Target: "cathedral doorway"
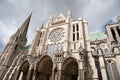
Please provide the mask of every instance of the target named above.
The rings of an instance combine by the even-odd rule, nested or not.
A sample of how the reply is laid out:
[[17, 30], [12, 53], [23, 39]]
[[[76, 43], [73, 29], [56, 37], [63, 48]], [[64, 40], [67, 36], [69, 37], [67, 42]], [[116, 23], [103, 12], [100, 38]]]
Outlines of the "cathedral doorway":
[[37, 71], [36, 80], [51, 80], [52, 78], [52, 71], [53, 63], [50, 57], [49, 56], [45, 56], [41, 59], [43, 60], [39, 60], [41, 61], [38, 63]]
[[78, 65], [77, 61], [73, 58], [69, 58], [66, 60], [65, 61], [63, 64], [63, 65], [62, 69], [63, 67], [62, 71], [63, 69], [62, 74], [62, 80], [77, 80], [78, 76]]
[[23, 62], [23, 63], [20, 68], [20, 71], [18, 75], [18, 79], [16, 80], [27, 80], [27, 76], [29, 68], [29, 66], [30, 66], [28, 61], [27, 61]]

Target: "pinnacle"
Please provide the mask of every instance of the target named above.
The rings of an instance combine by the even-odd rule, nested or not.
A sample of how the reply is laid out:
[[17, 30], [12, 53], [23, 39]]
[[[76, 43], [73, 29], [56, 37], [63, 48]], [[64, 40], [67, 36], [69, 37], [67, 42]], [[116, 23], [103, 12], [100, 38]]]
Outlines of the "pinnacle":
[[31, 13], [22, 25], [19, 29], [20, 32], [22, 33], [26, 33], [27, 34], [28, 29], [30, 21], [32, 14], [33, 13]]

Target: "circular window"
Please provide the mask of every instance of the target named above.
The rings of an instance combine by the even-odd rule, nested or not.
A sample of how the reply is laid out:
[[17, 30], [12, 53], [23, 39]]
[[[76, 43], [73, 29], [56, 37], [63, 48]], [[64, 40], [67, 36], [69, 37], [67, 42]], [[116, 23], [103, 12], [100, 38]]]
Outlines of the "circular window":
[[59, 41], [64, 37], [64, 33], [62, 28], [58, 28], [60, 29], [56, 29], [51, 32], [49, 36], [49, 38], [51, 42], [55, 42]]

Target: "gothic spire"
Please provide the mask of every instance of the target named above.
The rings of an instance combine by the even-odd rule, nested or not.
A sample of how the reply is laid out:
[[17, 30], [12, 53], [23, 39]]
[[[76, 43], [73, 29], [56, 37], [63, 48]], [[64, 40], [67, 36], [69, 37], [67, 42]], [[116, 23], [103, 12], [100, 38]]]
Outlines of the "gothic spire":
[[49, 21], [52, 22], [53, 21], [53, 17], [52, 14], [49, 18]]
[[70, 8], [67, 13], [67, 17], [70, 17], [71, 19], [72, 16]]
[[66, 20], [67, 23], [70, 22], [71, 18], [72, 20], [72, 15], [70, 10], [68, 10]]
[[24, 22], [21, 27], [20, 27], [18, 31], [21, 33], [25, 34], [26, 36], [28, 29], [29, 25], [32, 14], [32, 12]]

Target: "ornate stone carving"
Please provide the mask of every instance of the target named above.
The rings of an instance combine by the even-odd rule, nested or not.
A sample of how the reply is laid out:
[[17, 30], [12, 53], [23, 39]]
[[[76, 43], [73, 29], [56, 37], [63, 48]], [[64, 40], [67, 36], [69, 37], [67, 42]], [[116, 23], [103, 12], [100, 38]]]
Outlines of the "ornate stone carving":
[[53, 30], [49, 36], [50, 41], [52, 42], [56, 42], [61, 40], [64, 36], [64, 32], [62, 28], [57, 29]]

